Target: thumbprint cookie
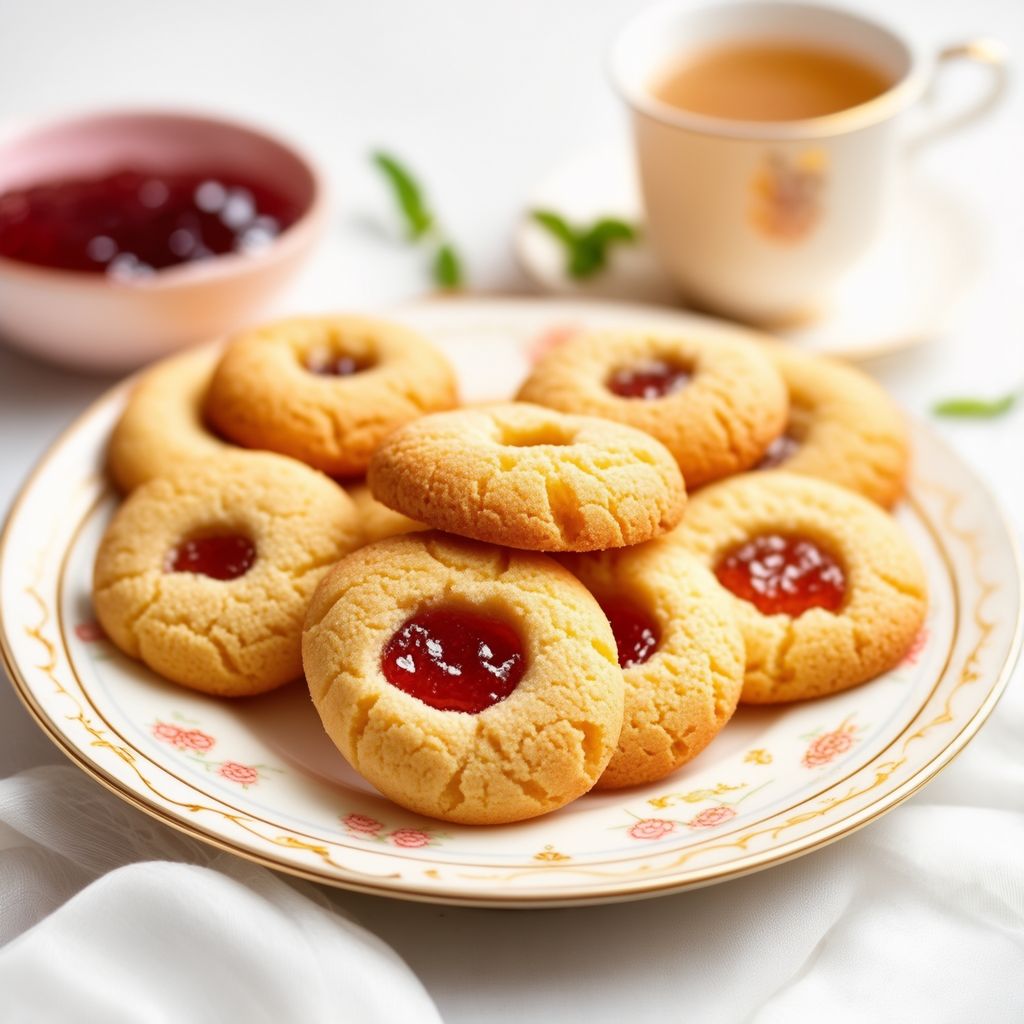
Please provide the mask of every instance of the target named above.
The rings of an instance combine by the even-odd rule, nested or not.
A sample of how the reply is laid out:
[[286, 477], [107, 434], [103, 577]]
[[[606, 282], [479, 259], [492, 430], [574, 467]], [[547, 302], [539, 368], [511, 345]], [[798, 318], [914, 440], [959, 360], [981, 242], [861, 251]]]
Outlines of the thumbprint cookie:
[[723, 591], [729, 594], [746, 643], [746, 671], [741, 701], [748, 703], [772, 703], [807, 699], [848, 689], [898, 665], [917, 636], [927, 610], [926, 582], [921, 564], [901, 526], [875, 504], [849, 490], [821, 480], [780, 471], [745, 474], [714, 485], [692, 498], [684, 523], [670, 538], [693, 552], [715, 574]]
[[175, 473], [153, 479], [134, 490], [117, 511], [100, 544], [94, 567], [93, 602], [98, 620], [112, 641], [126, 654], [141, 661], [166, 678], [193, 689], [222, 696], [247, 696], [272, 689], [301, 676], [301, 633], [303, 618], [312, 593], [329, 567], [358, 544], [357, 516], [349, 496], [329, 478], [295, 461], [267, 453], [240, 453], [187, 463]]
[[710, 743], [736, 710], [744, 677], [744, 643], [729, 600], [708, 570], [680, 546], [661, 541], [607, 552], [561, 556], [561, 560], [597, 598], [612, 627], [625, 683], [624, 721], [617, 747], [596, 788], [609, 789], [656, 781], [690, 761]]
[[208, 420], [224, 437], [245, 447], [266, 449], [288, 455], [336, 477], [363, 474], [374, 449], [391, 431], [428, 412], [453, 408], [458, 403], [454, 371], [443, 355], [419, 335], [402, 326], [355, 316], [293, 318], [243, 332], [231, 341], [217, 367], [206, 398], [205, 410]]
[[623, 681], [611, 628], [595, 599], [568, 571], [546, 556], [510, 550], [433, 532], [393, 537], [362, 548], [343, 559], [321, 582], [309, 607], [303, 639], [303, 662], [311, 696], [328, 735], [351, 765], [391, 800], [418, 813], [465, 824], [496, 824], [524, 819], [555, 810], [591, 789], [614, 752], [623, 718]]
[[597, 332], [576, 335], [544, 356], [519, 391], [519, 399], [570, 412], [607, 418], [644, 431], [661, 441], [676, 458], [689, 490], [755, 466], [785, 425], [787, 408], [786, 390], [781, 377], [759, 343], [732, 336], [698, 336], [651, 333]]
[[886, 508], [895, 504], [904, 492], [909, 459], [907, 428], [899, 408], [880, 386], [863, 372], [834, 360], [795, 351], [778, 346], [765, 347], [781, 373], [789, 393], [789, 418], [785, 431], [770, 446], [758, 468], [778, 468], [825, 479], [852, 489]]

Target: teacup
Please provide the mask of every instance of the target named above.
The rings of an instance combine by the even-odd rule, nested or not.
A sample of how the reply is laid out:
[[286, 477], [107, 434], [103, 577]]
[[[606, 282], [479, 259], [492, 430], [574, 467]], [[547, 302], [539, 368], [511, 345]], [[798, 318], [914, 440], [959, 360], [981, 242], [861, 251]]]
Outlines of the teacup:
[[[990, 110], [1006, 85], [1001, 45], [982, 39], [949, 47], [929, 61], [895, 31], [861, 15], [829, 7], [782, 2], [742, 2], [703, 7], [675, 0], [647, 9], [628, 24], [613, 46], [610, 63], [614, 82], [630, 108], [649, 238], [659, 261], [690, 301], [738, 318], [766, 325], [805, 317], [877, 236], [904, 152], [910, 147], [956, 128]], [[889, 87], [872, 99], [826, 115], [786, 121], [744, 120], [694, 113], [659, 99], [655, 88], [661, 74], [683, 55], [736, 41], [767, 40], [842, 53], [879, 69]], [[927, 93], [940, 65], [959, 58], [979, 62], [991, 71], [985, 93], [956, 114], [909, 133], [906, 113]]]

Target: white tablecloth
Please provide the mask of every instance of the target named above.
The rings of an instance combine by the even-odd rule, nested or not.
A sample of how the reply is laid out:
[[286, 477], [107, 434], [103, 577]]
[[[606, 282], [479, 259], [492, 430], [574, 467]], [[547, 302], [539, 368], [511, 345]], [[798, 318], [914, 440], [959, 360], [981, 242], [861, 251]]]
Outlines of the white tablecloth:
[[[5, 686], [0, 689], [0, 1021], [430, 1021], [466, 1022], [537, 1021], [1014, 1021], [1024, 1019], [1024, 690], [1019, 673], [989, 724], [956, 763], [909, 803], [845, 841], [766, 873], [688, 894], [602, 908], [512, 913], [412, 905], [302, 885], [194, 843], [137, 813], [64, 763]], [[144, 5], [121, 0], [0, 5], [0, 120], [59, 108], [154, 101], [209, 105], [283, 126], [321, 156], [336, 182], [338, 212], [325, 249], [284, 304], [294, 309], [375, 305], [413, 295], [425, 287], [420, 261], [377, 227], [390, 208], [364, 157], [376, 143], [395, 148], [421, 171], [479, 289], [516, 290], [524, 286], [509, 253], [509, 229], [530, 186], [556, 160], [622, 132], [622, 120], [602, 78], [602, 47], [636, 0], [538, 0], [261, 4], [240, 0]], [[934, 398], [953, 392], [998, 393], [1024, 381], [1024, 132], [1024, 102], [1016, 89], [996, 116], [924, 155], [922, 170], [971, 209], [982, 239], [971, 296], [948, 333], [925, 347], [876, 362], [871, 368], [910, 409], [924, 414]], [[71, 376], [0, 349], [0, 505], [6, 504], [48, 441], [108, 382]], [[1000, 495], [1019, 534], [1024, 526], [1024, 411], [996, 422], [938, 425]], [[1024, 6], [1015, 0], [978, 0], [970, 5], [858, 3], [888, 13], [928, 46], [984, 31], [1001, 37], [1024, 54]], [[966, 70], [948, 83], [951, 102], [975, 84]]]

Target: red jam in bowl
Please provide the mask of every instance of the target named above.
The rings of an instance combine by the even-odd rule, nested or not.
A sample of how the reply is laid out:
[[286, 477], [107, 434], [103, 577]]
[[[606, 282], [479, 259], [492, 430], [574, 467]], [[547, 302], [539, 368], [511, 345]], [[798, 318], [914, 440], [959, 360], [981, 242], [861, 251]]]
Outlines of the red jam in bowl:
[[388, 682], [436, 709], [476, 714], [506, 699], [520, 682], [526, 666], [521, 643], [514, 630], [502, 622], [467, 611], [443, 608], [418, 612], [404, 623], [386, 644], [382, 657], [382, 671]]
[[846, 591], [845, 573], [839, 563], [826, 551], [809, 539], [775, 534], [766, 534], [754, 537], [731, 551], [716, 565], [715, 572], [720, 582], [735, 595], [748, 601], [764, 614], [769, 615], [781, 613], [796, 617], [813, 608], [821, 608], [834, 613], [842, 605]]
[[0, 257], [59, 270], [108, 275], [124, 279], [145, 277], [162, 269], [231, 253], [252, 253], [266, 246], [295, 221], [301, 212], [294, 203], [259, 181], [211, 170], [200, 172], [167, 172], [128, 167], [98, 177], [55, 180], [0, 194]]
[[196, 573], [221, 581], [233, 580], [244, 575], [254, 564], [256, 557], [256, 548], [249, 539], [237, 535], [222, 535], [198, 538], [185, 541], [172, 550], [167, 561], [167, 571]]
[[609, 621], [616, 641], [619, 665], [622, 669], [647, 662], [655, 651], [660, 640], [660, 635], [656, 622], [631, 603], [616, 600], [601, 603], [601, 607]]
[[681, 390], [690, 380], [691, 374], [681, 367], [662, 360], [652, 360], [639, 365], [617, 369], [611, 375], [607, 383], [608, 390], [621, 397], [633, 399], [655, 399], [665, 397]]

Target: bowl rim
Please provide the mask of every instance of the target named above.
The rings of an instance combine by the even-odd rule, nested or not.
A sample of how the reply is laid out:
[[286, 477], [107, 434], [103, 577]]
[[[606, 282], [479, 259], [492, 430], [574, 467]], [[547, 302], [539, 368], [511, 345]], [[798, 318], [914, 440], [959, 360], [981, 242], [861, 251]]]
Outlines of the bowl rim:
[[0, 160], [7, 144], [43, 132], [93, 121], [147, 118], [159, 121], [196, 121], [250, 134], [276, 146], [293, 157], [309, 176], [312, 186], [311, 196], [303, 212], [267, 246], [253, 253], [224, 253], [209, 259], [162, 268], [148, 277], [126, 279], [38, 265], [0, 255], [0, 277], [18, 277], [39, 283], [48, 282], [74, 288], [138, 294], [150, 291], [165, 291], [220, 280], [263, 267], [305, 243], [318, 229], [326, 214], [329, 192], [322, 166], [304, 147], [276, 130], [242, 117], [211, 109], [154, 104], [144, 106], [104, 107], [88, 108], [22, 119], [10, 119], [0, 126]]

